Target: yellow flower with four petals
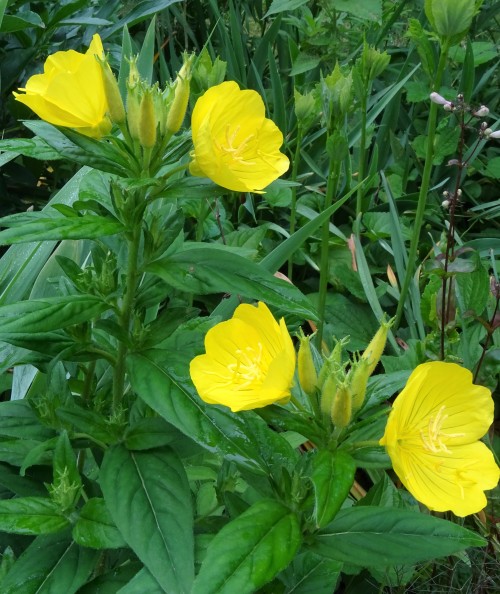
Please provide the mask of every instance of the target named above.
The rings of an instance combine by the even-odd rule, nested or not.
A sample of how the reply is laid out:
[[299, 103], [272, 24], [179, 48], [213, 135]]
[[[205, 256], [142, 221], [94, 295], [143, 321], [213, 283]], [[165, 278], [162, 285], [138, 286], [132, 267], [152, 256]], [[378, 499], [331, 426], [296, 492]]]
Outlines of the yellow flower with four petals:
[[265, 304], [260, 301], [257, 307], [247, 304], [243, 304], [237, 307], [231, 319], [220, 323], [209, 330], [205, 338], [205, 354], [195, 357], [190, 363], [190, 376], [202, 400], [210, 404], [221, 404], [230, 408], [234, 412], [262, 407], [280, 401], [288, 401], [295, 371], [296, 356], [292, 340], [283, 319], [278, 324]]
[[259, 94], [251, 90], [241, 90], [236, 82], [228, 81], [210, 88], [198, 99], [193, 110], [191, 124], [194, 149], [189, 171], [194, 175], [207, 177], [222, 187], [239, 192], [259, 192], [287, 171], [289, 164], [288, 158], [279, 150], [283, 142], [283, 134], [273, 122], [265, 117], [265, 106]]
[[487, 431], [493, 420], [494, 403], [488, 388], [472, 384], [472, 373], [454, 363], [438, 362], [428, 362], [417, 367], [412, 373], [405, 387], [395, 400], [380, 444], [386, 447], [396, 473], [411, 494], [430, 509], [441, 512], [451, 510], [458, 516], [464, 516], [481, 511], [487, 503], [484, 491], [496, 487], [499, 479], [499, 469], [489, 448], [479, 440]]

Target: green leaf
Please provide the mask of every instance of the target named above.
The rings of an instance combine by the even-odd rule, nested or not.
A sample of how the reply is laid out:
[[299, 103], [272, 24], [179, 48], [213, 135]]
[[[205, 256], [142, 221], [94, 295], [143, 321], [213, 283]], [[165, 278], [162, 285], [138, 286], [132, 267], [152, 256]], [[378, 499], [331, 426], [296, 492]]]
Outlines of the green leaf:
[[[334, 336], [337, 340], [349, 335], [350, 339], [347, 348], [352, 351], [364, 349], [373, 337], [378, 328], [377, 322], [370, 308], [366, 304], [356, 303], [353, 299], [342, 294], [329, 292], [326, 297], [325, 332], [323, 334], [331, 340]], [[314, 304], [318, 300], [318, 294], [310, 295], [309, 296]]]
[[484, 312], [489, 298], [490, 292], [489, 274], [481, 264], [479, 269], [473, 271], [468, 274], [457, 274], [455, 278], [457, 298], [458, 303], [462, 316], [468, 312], [472, 312], [479, 316]]
[[262, 500], [253, 505], [242, 514], [221, 529], [209, 545], [206, 556], [194, 584], [192, 594], [251, 594], [270, 580], [278, 573], [287, 567], [294, 557], [301, 543], [300, 526], [296, 515], [278, 501]]
[[81, 165], [86, 165], [104, 171], [122, 176], [126, 176], [129, 172], [130, 166], [121, 153], [114, 148], [111, 144], [82, 135], [69, 129], [59, 129], [46, 122], [40, 120], [24, 121], [25, 126], [60, 154], [60, 158], [73, 161]]
[[416, 513], [409, 510], [364, 506], [341, 510], [325, 531], [316, 535], [311, 549], [328, 558], [364, 567], [406, 565], [454, 554], [472, 546], [483, 546], [487, 543], [481, 536], [454, 523], [422, 513]]
[[116, 594], [163, 594], [164, 591], [148, 570], [145, 568], [140, 571], [131, 579], [129, 583], [119, 590]]
[[80, 512], [72, 533], [73, 538], [77, 544], [94, 549], [109, 549], [126, 547], [127, 545], [118, 529], [113, 522], [111, 515], [106, 506], [104, 499], [100, 498], [91, 498], [84, 505]]
[[30, 478], [20, 476], [18, 470], [7, 464], [0, 464], [0, 485], [11, 492], [18, 496], [24, 497], [35, 496], [46, 496], [47, 492], [46, 488], [38, 482]]
[[41, 497], [27, 497], [4, 500], [0, 500], [0, 530], [11, 533], [30, 535], [34, 535], [47, 534], [61, 531], [69, 525], [67, 518], [60, 514], [59, 506], [50, 499]]
[[55, 435], [54, 431], [42, 425], [39, 420], [28, 401], [20, 400], [15, 401], [6, 401], [0, 403], [0, 436], [15, 437], [42, 441], [46, 439], [49, 439]]
[[[13, 158], [20, 154], [40, 160], [48, 161], [62, 159], [61, 154], [40, 138], [35, 137], [28, 139], [4, 139], [0, 140], [0, 151], [4, 151], [14, 153]], [[7, 158], [12, 155], [2, 154], [2, 159]]]
[[190, 489], [184, 469], [176, 454], [167, 449], [144, 452], [130, 452], [122, 446], [116, 446], [106, 451], [100, 473], [100, 481], [106, 504], [115, 523], [125, 540], [166, 592], [189, 593], [194, 575], [194, 553], [193, 524]]
[[38, 14], [30, 11], [23, 10], [14, 15], [4, 15], [0, 30], [3, 33], [11, 33], [31, 28], [45, 28], [45, 24]]
[[307, 72], [317, 67], [321, 61], [321, 57], [309, 55], [301, 51], [295, 60], [294, 60], [290, 76], [296, 76], [305, 72]]
[[273, 0], [270, 7], [264, 16], [265, 18], [271, 15], [276, 14], [281, 12], [294, 10], [307, 3], [308, 0]]
[[315, 498], [314, 518], [317, 527], [321, 528], [329, 524], [338, 512], [348, 495], [353, 483], [356, 466], [351, 456], [345, 452], [339, 450], [332, 452], [322, 449], [313, 455], [312, 462], [311, 480], [314, 488]]
[[86, 322], [91, 320], [109, 308], [108, 304], [96, 297], [88, 295], [72, 295], [61, 297], [49, 297], [42, 299], [34, 299], [27, 301], [23, 301], [9, 305], [0, 306], [0, 339], [9, 342], [8, 337], [10, 333], [31, 334], [55, 331], [69, 326]]
[[[495, 44], [487, 41], [483, 41], [481, 42], [472, 42], [471, 46], [473, 54], [473, 61], [474, 67], [479, 66], [498, 57], [498, 52]], [[458, 45], [450, 49], [449, 54], [449, 58], [459, 63], [464, 63], [466, 58], [466, 49], [460, 45]]]
[[223, 293], [233, 293], [252, 299], [256, 299], [312, 319], [318, 318], [316, 312], [307, 298], [293, 285], [275, 277], [261, 266], [234, 253], [229, 247], [203, 244], [185, 244], [181, 250], [148, 265], [147, 270], [159, 276], [166, 282], [178, 290], [198, 294]]
[[344, 11], [354, 15], [357, 18], [364, 20], [372, 20], [381, 21], [382, 17], [382, 4], [381, 0], [332, 0], [332, 8], [333, 8], [339, 11]]
[[342, 563], [320, 556], [310, 551], [306, 551], [297, 555], [290, 565], [280, 576], [287, 586], [286, 594], [332, 594], [339, 579], [342, 567]]
[[154, 417], [156, 418], [147, 418], [141, 419], [135, 424], [126, 430], [124, 443], [129, 450], [146, 450], [161, 447], [169, 444], [179, 436], [179, 432], [163, 419]]
[[17, 560], [0, 585], [1, 594], [75, 594], [83, 584], [85, 584], [96, 565], [99, 553], [89, 549], [81, 548], [73, 542], [68, 539], [67, 535], [51, 535], [37, 537]]
[[131, 4], [128, 9], [127, 14], [110, 27], [100, 31], [101, 37], [104, 40], [111, 36], [112, 34], [126, 26], [131, 27], [135, 24], [144, 20], [148, 17], [161, 11], [180, 0], [144, 0], [140, 2]]
[[258, 474], [267, 475], [270, 470], [261, 455], [262, 442], [255, 438], [257, 418], [250, 413], [238, 415], [223, 407], [206, 404], [198, 397], [192, 384], [188, 384], [188, 380], [178, 374], [175, 370], [167, 368], [163, 360], [170, 360], [163, 352], [158, 355], [150, 351], [146, 354], [138, 354], [130, 355], [127, 360], [127, 368], [132, 386], [142, 400], [166, 420], [192, 439], [211, 451], [217, 451], [232, 458]]
[[88, 215], [77, 217], [47, 217], [46, 212], [34, 212], [32, 213], [19, 213], [0, 219], [0, 226], [11, 227], [0, 232], [0, 245], [9, 245], [34, 241], [73, 239], [94, 239], [123, 232], [123, 225], [117, 221], [94, 215]]

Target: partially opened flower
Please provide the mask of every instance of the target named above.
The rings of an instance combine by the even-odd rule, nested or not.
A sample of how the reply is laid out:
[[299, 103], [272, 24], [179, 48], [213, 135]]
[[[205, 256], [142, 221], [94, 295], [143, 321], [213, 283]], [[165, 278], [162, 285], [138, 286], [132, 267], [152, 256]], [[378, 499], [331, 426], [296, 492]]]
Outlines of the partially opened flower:
[[234, 191], [245, 192], [259, 192], [288, 170], [289, 159], [279, 150], [283, 142], [282, 134], [276, 125], [265, 117], [265, 106], [259, 94], [251, 90], [241, 90], [235, 82], [229, 81], [210, 88], [196, 102], [192, 115], [193, 160], [190, 165], [190, 172], [194, 175], [208, 177], [221, 186]]
[[209, 330], [205, 338], [206, 354], [195, 357], [191, 362], [190, 369], [191, 378], [201, 398], [209, 404], [221, 404], [229, 407], [233, 412], [263, 407], [278, 401], [286, 401], [289, 397], [295, 369], [295, 350], [283, 318], [278, 324], [265, 304], [260, 301], [257, 307], [245, 303], [237, 307], [231, 319], [220, 323]]
[[95, 34], [85, 55], [73, 50], [56, 52], [48, 57], [44, 65], [44, 73], [32, 76], [26, 83], [26, 87], [18, 89], [25, 94], [14, 93], [16, 100], [28, 106], [42, 119], [52, 124], [71, 128], [85, 135], [98, 138], [108, 133], [112, 126], [107, 116], [108, 106], [105, 93], [101, 66], [95, 56], [102, 59], [104, 55], [102, 43], [99, 35]]
[[487, 431], [493, 420], [494, 403], [488, 388], [472, 384], [472, 373], [454, 363], [430, 362], [418, 366], [411, 375], [406, 386], [394, 402], [383, 437], [380, 441], [386, 448], [398, 477], [415, 498], [432, 510], [441, 511], [451, 510], [458, 516], [464, 516], [481, 511], [487, 503], [484, 491], [495, 487], [499, 479], [499, 469], [489, 448], [479, 440]]

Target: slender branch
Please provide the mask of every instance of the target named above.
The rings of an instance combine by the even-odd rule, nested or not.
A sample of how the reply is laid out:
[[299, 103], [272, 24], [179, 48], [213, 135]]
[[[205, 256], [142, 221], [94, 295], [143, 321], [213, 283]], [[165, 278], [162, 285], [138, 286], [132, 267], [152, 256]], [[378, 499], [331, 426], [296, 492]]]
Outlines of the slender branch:
[[[319, 295], [318, 312], [319, 318], [317, 340], [318, 349], [321, 351], [323, 338], [324, 320], [326, 307], [326, 297], [329, 273], [329, 240], [330, 232], [329, 227], [331, 219], [327, 219], [323, 224], [321, 238], [320, 272]], [[327, 189], [324, 204], [324, 210], [327, 210], [331, 205], [336, 194], [340, 173], [340, 162], [332, 159], [330, 161], [330, 168], [327, 183]]]
[[[303, 128], [299, 124], [297, 136], [295, 152], [293, 160], [292, 169], [291, 181], [296, 182], [300, 157], [300, 152], [303, 135]], [[295, 232], [296, 222], [296, 205], [297, 189], [295, 185], [291, 189], [292, 195], [290, 215], [290, 228], [289, 226], [290, 237]], [[292, 280], [293, 268], [293, 255], [291, 255], [288, 261], [288, 268], [287, 275], [290, 280]]]
[[[413, 233], [410, 244], [410, 248], [405, 276], [402, 284], [399, 302], [398, 304], [394, 329], [400, 325], [409, 289], [414, 273], [416, 266], [416, 260], [421, 230], [425, 212], [427, 197], [429, 192], [430, 182], [434, 152], [434, 141], [436, 129], [438, 106], [435, 102], [431, 102], [430, 107], [428, 125], [428, 129], [427, 148], [416, 212]], [[441, 50], [437, 71], [434, 80], [434, 88], [439, 90], [446, 65], [449, 47], [444, 45]]]

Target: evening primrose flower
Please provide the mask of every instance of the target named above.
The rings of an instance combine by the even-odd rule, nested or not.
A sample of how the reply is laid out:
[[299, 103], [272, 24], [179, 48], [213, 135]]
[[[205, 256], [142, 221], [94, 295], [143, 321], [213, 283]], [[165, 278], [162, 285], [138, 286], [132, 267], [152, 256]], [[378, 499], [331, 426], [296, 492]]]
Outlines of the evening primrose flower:
[[295, 370], [295, 350], [283, 317], [278, 324], [265, 304], [260, 301], [257, 306], [243, 304], [237, 307], [231, 319], [220, 323], [209, 330], [205, 338], [206, 354], [195, 357], [190, 363], [190, 372], [191, 378], [202, 400], [210, 404], [221, 404], [229, 407], [233, 412], [258, 408], [274, 403], [288, 400]]
[[456, 364], [436, 361], [419, 365], [412, 373], [404, 389], [395, 400], [380, 444], [386, 447], [396, 473], [402, 482], [415, 498], [432, 510], [439, 511], [451, 510], [458, 516], [464, 516], [481, 511], [487, 502], [483, 491], [494, 488], [498, 483], [500, 472], [488, 447], [479, 440], [487, 431], [493, 420], [493, 401], [488, 388], [472, 384], [472, 373]]
[[68, 127], [90, 137], [100, 138], [111, 130], [111, 123], [107, 115], [108, 109], [101, 67], [96, 57], [103, 59], [104, 55], [102, 43], [99, 35], [95, 34], [85, 55], [73, 50], [56, 52], [48, 57], [44, 65], [44, 73], [32, 76], [27, 82], [25, 88], [20, 88], [23, 94], [14, 92], [16, 100], [28, 106], [42, 119], [54, 125]]
[[289, 160], [279, 149], [283, 142], [283, 135], [275, 124], [265, 117], [265, 107], [260, 95], [252, 90], [241, 90], [235, 82], [230, 81], [211, 87], [197, 101], [193, 110], [191, 124], [194, 149], [190, 169], [192, 175], [207, 177], [222, 187], [239, 192], [259, 192], [273, 181], [286, 172], [289, 166]]

